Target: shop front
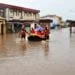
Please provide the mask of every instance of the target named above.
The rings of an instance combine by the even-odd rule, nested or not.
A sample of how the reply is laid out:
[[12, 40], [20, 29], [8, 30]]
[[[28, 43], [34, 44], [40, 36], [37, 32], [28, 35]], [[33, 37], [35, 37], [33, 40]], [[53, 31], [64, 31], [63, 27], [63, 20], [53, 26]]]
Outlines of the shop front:
[[25, 21], [21, 20], [14, 20], [7, 22], [9, 23], [8, 26], [8, 31], [13, 32], [11, 33], [15, 32], [15, 33], [20, 31], [23, 25], [28, 33], [29, 31], [30, 33], [31, 28], [35, 28], [36, 24], [37, 23], [33, 20], [23, 20]]

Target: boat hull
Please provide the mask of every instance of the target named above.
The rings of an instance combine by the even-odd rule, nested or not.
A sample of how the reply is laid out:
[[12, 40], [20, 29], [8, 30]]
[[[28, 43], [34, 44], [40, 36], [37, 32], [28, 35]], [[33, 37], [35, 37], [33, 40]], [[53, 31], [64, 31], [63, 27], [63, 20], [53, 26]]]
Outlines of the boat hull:
[[30, 35], [28, 38], [29, 41], [40, 41], [45, 40], [45, 38], [41, 38], [41, 37], [34, 35], [36, 36]]

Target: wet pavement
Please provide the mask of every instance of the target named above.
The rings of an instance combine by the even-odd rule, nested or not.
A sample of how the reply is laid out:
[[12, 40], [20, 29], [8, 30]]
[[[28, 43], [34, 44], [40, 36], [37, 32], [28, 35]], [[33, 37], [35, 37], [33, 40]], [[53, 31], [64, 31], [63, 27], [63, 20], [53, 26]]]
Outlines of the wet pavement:
[[75, 75], [75, 33], [73, 33], [70, 37], [69, 30], [68, 28], [64, 28], [66, 29], [54, 30], [51, 31], [50, 40], [38, 42], [30, 42], [27, 40], [21, 40], [18, 35], [19, 34], [11, 34], [4, 36], [0, 36], [0, 74], [3, 75]]

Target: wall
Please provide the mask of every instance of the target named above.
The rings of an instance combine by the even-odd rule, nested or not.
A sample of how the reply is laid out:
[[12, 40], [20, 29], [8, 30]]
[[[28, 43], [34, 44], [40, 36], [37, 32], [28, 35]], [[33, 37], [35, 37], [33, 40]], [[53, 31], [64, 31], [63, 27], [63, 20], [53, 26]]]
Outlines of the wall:
[[[6, 9], [7, 13], [5, 14], [9, 17], [5, 17], [7, 18], [8, 21], [8, 19], [11, 20], [15, 19], [20, 20], [39, 20], [40, 16], [39, 18], [39, 13], [32, 13], [31, 11], [31, 13], [23, 11], [20, 12], [17, 10], [14, 12], [14, 9], [12, 13], [11, 10], [12, 9]], [[16, 13], [17, 11], [18, 15], [16, 15]], [[14, 15], [12, 14], [14, 13]]]
[[3, 24], [3, 34], [6, 34], [6, 28], [5, 23], [5, 19], [1, 19], [0, 17], [0, 35], [2, 33], [1, 30], [1, 24]]

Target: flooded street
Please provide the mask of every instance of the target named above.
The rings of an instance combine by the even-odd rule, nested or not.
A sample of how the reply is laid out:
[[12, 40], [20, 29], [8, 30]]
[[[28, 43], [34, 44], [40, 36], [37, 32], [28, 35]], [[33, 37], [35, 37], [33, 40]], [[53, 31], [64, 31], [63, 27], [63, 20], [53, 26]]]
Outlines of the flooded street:
[[70, 37], [69, 30], [68, 28], [64, 28], [66, 29], [54, 30], [51, 31], [50, 40], [37, 42], [29, 42], [28, 40], [24, 41], [26, 40], [21, 40], [18, 35], [19, 34], [11, 34], [3, 36], [0, 36], [0, 74], [3, 75], [75, 75], [75, 33], [73, 33]]

